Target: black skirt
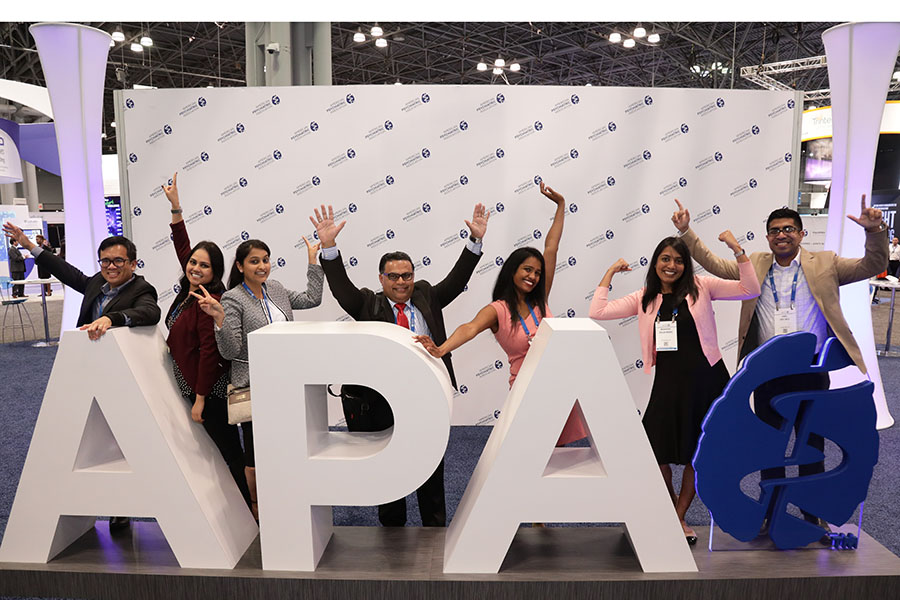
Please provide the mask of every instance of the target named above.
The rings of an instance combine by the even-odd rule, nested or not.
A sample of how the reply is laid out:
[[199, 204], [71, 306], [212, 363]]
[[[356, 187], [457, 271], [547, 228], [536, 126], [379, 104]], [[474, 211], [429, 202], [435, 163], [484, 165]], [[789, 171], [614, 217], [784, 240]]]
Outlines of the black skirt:
[[[710, 366], [701, 346], [695, 323], [688, 308], [687, 301], [683, 300], [679, 305], [676, 318], [678, 333], [678, 350], [657, 352], [655, 377], [648, 405], [643, 417], [643, 424], [658, 464], [689, 464], [693, 457], [701, 431], [702, 422], [713, 401], [720, 396], [730, 377], [722, 359]], [[659, 316], [661, 320], [671, 320], [673, 299], [671, 294], [664, 294]]]

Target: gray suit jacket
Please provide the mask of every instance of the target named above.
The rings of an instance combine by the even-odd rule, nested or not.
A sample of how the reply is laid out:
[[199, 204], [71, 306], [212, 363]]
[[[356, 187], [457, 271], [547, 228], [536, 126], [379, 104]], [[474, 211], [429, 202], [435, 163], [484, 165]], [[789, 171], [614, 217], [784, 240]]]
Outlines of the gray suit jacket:
[[[245, 387], [249, 385], [249, 371], [247, 337], [249, 333], [269, 324], [262, 300], [255, 298], [245, 290], [243, 286], [238, 286], [227, 291], [222, 295], [221, 302], [225, 311], [225, 319], [222, 327], [216, 330], [216, 339], [219, 351], [223, 358], [231, 361], [231, 383], [236, 387]], [[284, 314], [289, 322], [293, 320], [292, 309], [305, 309], [321, 305], [324, 275], [321, 265], [309, 265], [307, 273], [308, 285], [306, 292], [299, 292], [287, 289], [278, 281], [269, 279], [264, 285], [268, 297]]]

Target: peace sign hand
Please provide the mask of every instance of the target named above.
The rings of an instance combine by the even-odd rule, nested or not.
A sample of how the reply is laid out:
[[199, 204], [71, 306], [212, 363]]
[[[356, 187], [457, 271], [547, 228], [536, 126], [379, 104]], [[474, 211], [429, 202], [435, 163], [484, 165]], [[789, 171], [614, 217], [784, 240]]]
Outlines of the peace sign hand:
[[224, 309], [220, 302], [210, 295], [206, 289], [201, 285], [198, 287], [203, 294], [202, 296], [194, 292], [189, 292], [191, 296], [197, 299], [198, 307], [205, 313], [212, 317], [218, 327], [223, 326], [225, 314]]

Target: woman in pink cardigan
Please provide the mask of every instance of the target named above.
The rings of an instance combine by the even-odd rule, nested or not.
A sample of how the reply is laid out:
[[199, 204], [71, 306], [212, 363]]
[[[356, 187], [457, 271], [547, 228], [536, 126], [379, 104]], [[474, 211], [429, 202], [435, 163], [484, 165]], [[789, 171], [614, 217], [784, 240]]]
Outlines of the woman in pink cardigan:
[[[688, 543], [692, 545], [697, 541], [696, 533], [683, 520], [695, 494], [694, 471], [691, 462], [701, 430], [702, 421], [711, 404], [722, 392], [729, 379], [717, 342], [713, 300], [746, 300], [760, 295], [760, 285], [748, 257], [729, 230], [718, 236], [736, 255], [741, 277], [739, 281], [694, 275], [688, 247], [679, 237], [669, 237], [662, 240], [654, 251], [643, 288], [615, 301], [608, 301], [609, 288], [614, 274], [630, 270], [625, 259], [620, 259], [607, 270], [596, 291], [590, 306], [590, 317], [599, 320], [619, 319], [637, 315], [644, 367], [647, 372], [655, 365], [656, 372], [649, 402], [643, 417], [644, 427], [672, 499]], [[679, 496], [674, 493], [671, 464], [685, 465]]]

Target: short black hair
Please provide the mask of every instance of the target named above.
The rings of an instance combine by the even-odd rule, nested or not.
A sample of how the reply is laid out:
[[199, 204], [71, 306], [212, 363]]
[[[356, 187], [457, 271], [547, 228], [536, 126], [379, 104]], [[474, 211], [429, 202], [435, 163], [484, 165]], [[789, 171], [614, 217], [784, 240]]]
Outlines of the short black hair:
[[110, 236], [101, 242], [98, 248], [98, 259], [102, 251], [113, 246], [120, 245], [124, 246], [126, 249], [126, 253], [129, 261], [135, 261], [137, 257], [136, 245], [129, 239], [123, 236]]
[[407, 253], [400, 251], [395, 251], [384, 254], [379, 261], [379, 273], [383, 273], [385, 266], [388, 261], [408, 261], [414, 269], [413, 261]]
[[768, 232], [769, 226], [772, 221], [776, 219], [781, 219], [788, 218], [793, 219], [799, 231], [803, 229], [802, 221], [798, 212], [792, 209], [786, 208], [780, 208], [771, 212], [767, 219], [766, 226], [766, 232]]

